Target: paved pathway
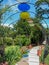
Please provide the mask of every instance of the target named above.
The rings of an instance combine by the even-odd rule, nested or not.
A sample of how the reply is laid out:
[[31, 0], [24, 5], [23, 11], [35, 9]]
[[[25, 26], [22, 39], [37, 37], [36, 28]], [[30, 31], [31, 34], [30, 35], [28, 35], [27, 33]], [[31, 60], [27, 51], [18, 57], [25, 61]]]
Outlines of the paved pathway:
[[39, 56], [37, 56], [37, 51], [39, 48], [39, 46], [32, 48], [28, 55], [29, 55], [28, 60], [29, 65], [39, 65]]
[[37, 56], [37, 51], [39, 48], [39, 46], [35, 46], [37, 47], [32, 48], [28, 54], [28, 58], [23, 58], [20, 60], [21, 61], [16, 64], [17, 65], [39, 65], [39, 56]]

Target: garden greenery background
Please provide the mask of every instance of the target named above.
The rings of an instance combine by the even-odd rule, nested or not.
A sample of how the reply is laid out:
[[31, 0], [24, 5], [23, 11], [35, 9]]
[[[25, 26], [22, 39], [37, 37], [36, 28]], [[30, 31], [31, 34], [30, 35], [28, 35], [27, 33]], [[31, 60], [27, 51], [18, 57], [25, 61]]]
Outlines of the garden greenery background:
[[[43, 18], [44, 13], [46, 16], [48, 12], [49, 15], [49, 9], [42, 9], [42, 7], [40, 7], [42, 4], [43, 2], [45, 5], [49, 5], [49, 0], [45, 1], [46, 0], [38, 0], [35, 4], [36, 12], [36, 16], [34, 18], [30, 18], [33, 22], [31, 23], [35, 26], [30, 26], [28, 22], [28, 20], [24, 20], [20, 18], [13, 26], [13, 27], [6, 26], [2, 25], [3, 15], [5, 13], [6, 13], [7, 8], [9, 12], [10, 11], [11, 12], [13, 10], [9, 9], [8, 9], [9, 5], [5, 7], [2, 7], [2, 4], [0, 4], [1, 8], [0, 9], [0, 51], [1, 49], [4, 53], [4, 57], [2, 57], [0, 55], [0, 62], [4, 61], [3, 60], [3, 58], [10, 64], [8, 65], [15, 65], [15, 63], [19, 61], [22, 57], [22, 55], [26, 53], [26, 50], [23, 51], [23, 53], [21, 49], [23, 46], [27, 46], [33, 43], [36, 44], [37, 45], [38, 44], [42, 44], [43, 40], [44, 42], [44, 37], [45, 35], [43, 31], [43, 28], [45, 30], [47, 34], [49, 34], [49, 30], [46, 29], [48, 28], [44, 28], [41, 24], [40, 22], [45, 19], [48, 19], [49, 17], [48, 16], [46, 17], [44, 16]], [[34, 42], [31, 41], [31, 39], [34, 41]], [[47, 59], [46, 62], [48, 62]]]

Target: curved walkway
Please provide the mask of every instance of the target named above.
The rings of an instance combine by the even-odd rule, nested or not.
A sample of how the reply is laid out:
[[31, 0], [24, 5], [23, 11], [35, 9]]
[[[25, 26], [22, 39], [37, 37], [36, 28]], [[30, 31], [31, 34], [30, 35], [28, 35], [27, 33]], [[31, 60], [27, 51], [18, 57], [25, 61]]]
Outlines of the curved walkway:
[[29, 65], [39, 65], [39, 56], [37, 55], [37, 51], [39, 48], [39, 46], [35, 46], [37, 47], [32, 48], [29, 53], [28, 55], [29, 57], [28, 56], [28, 61]]
[[17, 65], [39, 65], [39, 56], [37, 56], [37, 51], [39, 48], [39, 46], [35, 46], [37, 47], [33, 47], [28, 54], [28, 58], [23, 58], [20, 60], [21, 61], [16, 64]]

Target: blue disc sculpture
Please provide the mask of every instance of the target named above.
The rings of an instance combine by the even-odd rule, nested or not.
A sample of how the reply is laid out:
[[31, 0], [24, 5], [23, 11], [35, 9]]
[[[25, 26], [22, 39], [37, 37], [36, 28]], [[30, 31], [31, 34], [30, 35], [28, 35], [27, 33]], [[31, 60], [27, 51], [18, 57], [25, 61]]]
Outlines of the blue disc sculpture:
[[22, 3], [18, 5], [18, 9], [23, 12], [25, 12], [29, 10], [30, 8], [30, 6], [29, 5], [25, 3]]

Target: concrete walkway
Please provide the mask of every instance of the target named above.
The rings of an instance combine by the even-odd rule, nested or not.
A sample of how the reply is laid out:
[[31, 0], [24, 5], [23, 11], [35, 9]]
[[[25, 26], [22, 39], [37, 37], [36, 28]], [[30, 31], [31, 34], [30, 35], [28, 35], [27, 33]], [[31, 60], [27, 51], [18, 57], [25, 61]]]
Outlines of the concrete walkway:
[[28, 56], [28, 61], [29, 65], [39, 65], [39, 56], [37, 56], [37, 51], [39, 48], [39, 46], [32, 48], [29, 53], [28, 55], [29, 57]]
[[28, 58], [23, 58], [20, 60], [21, 61], [16, 64], [17, 65], [39, 65], [39, 56], [37, 56], [37, 51], [39, 48], [39, 46], [35, 46], [37, 47], [33, 47], [28, 54]]

